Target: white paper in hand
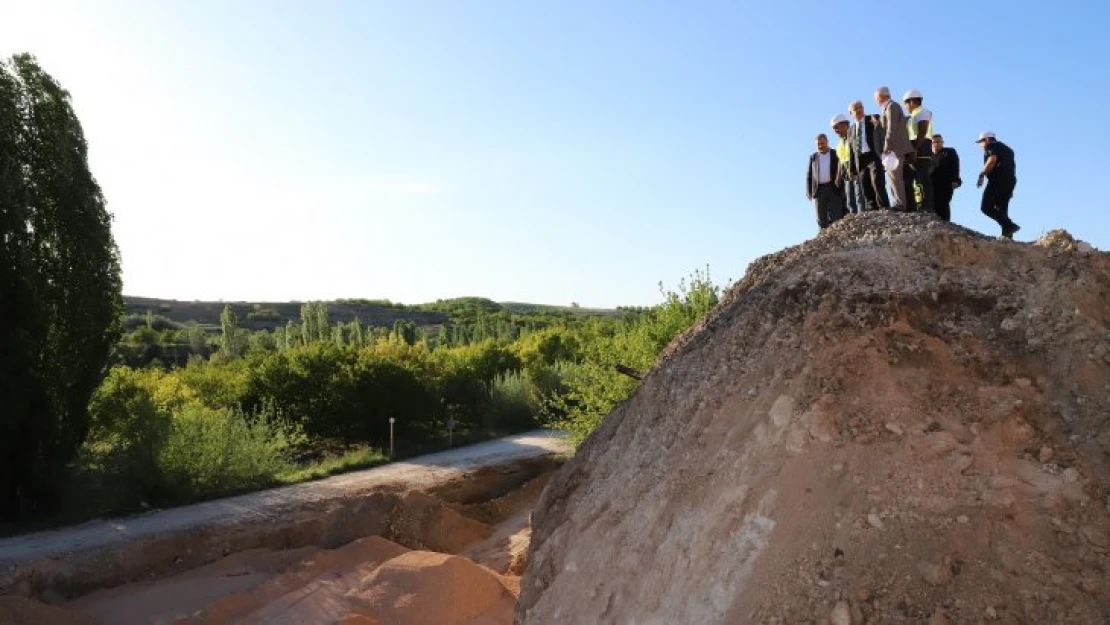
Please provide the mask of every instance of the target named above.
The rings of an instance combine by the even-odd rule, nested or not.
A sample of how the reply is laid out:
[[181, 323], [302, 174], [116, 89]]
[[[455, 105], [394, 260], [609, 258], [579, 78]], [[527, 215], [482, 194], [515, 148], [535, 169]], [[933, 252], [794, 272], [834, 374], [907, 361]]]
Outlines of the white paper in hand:
[[899, 164], [899, 159], [897, 155], [891, 151], [883, 152], [882, 159], [882, 163], [885, 169], [889, 170], [896, 169]]

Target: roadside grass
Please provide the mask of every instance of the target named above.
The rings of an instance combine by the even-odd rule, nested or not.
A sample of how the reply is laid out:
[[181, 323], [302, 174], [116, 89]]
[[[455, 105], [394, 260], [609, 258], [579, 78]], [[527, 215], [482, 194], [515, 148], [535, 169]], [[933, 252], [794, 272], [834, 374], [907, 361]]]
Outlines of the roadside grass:
[[361, 447], [343, 453], [337, 456], [329, 456], [313, 462], [307, 463], [290, 470], [280, 473], [276, 477], [276, 483], [284, 485], [299, 483], [323, 478], [348, 472], [380, 466], [389, 462], [388, 454], [378, 449], [370, 447]]

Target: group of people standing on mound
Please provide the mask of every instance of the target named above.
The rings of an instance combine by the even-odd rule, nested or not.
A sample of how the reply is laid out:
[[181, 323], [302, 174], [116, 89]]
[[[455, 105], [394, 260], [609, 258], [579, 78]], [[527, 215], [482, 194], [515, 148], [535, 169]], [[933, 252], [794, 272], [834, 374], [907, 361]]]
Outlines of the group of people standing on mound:
[[[840, 140], [834, 151], [830, 149], [827, 135], [821, 133], [816, 138], [817, 152], [811, 155], [807, 168], [806, 195], [816, 206], [818, 226], [823, 229], [849, 213], [879, 210], [933, 212], [945, 221], [951, 220], [950, 205], [955, 190], [961, 186], [959, 156], [953, 148], [945, 147], [943, 137], [933, 132], [932, 112], [922, 106], [923, 96], [919, 90], [910, 90], [902, 98], [907, 110], [891, 99], [889, 87], [876, 89], [875, 99], [881, 113], [868, 116], [861, 101], [854, 101], [849, 106], [850, 118], [837, 114], [829, 123]], [[990, 131], [984, 131], [976, 140], [984, 152], [983, 168], [978, 176], [978, 188], [987, 180], [980, 210], [1000, 225], [1003, 238], [1009, 239], [1021, 228], [1008, 217], [1009, 202], [1016, 186], [1016, 169], [1013, 151]]]

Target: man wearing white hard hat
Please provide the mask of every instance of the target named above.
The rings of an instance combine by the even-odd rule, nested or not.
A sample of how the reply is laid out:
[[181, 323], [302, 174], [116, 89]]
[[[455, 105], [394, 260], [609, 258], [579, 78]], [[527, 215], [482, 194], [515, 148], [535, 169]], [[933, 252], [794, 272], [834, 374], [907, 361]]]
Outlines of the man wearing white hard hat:
[[914, 185], [919, 196], [917, 206], [921, 210], [935, 213], [934, 200], [934, 191], [931, 180], [932, 161], [931, 139], [933, 135], [932, 112], [922, 106], [923, 95], [918, 89], [911, 89], [904, 94], [903, 101], [909, 113], [907, 121], [907, 129], [910, 141], [914, 148], [915, 158], [910, 166], [913, 175], [906, 193], [914, 195]]
[[861, 212], [863, 204], [860, 197], [858, 179], [852, 165], [848, 137], [849, 119], [844, 114], [839, 114], [830, 119], [830, 125], [839, 138], [835, 149], [839, 164], [837, 178], [837, 187], [843, 190], [846, 208], [848, 213], [856, 213]]
[[892, 100], [889, 87], [883, 86], [875, 90], [875, 101], [881, 110], [878, 127], [882, 132], [883, 142], [882, 159], [889, 183], [892, 200], [891, 210], [900, 211], [908, 211], [914, 209], [914, 199], [912, 194], [907, 194], [904, 179], [904, 168], [907, 160], [912, 159], [915, 154], [913, 146], [909, 141], [906, 117], [900, 105]]
[[836, 177], [839, 164], [836, 154], [829, 149], [827, 136], [823, 133], [816, 136], [817, 151], [810, 156], [807, 168], [806, 189], [806, 198], [814, 202], [819, 228], [824, 229], [842, 217], [844, 211], [840, 191], [836, 186]]
[[982, 187], [985, 178], [988, 182], [983, 194], [981, 211], [999, 224], [1002, 230], [1001, 238], [1011, 239], [1020, 227], [1010, 219], [1008, 214], [1009, 204], [1016, 186], [1016, 166], [1013, 149], [998, 140], [992, 131], [983, 131], [975, 142], [980, 144], [984, 151], [984, 166], [978, 177], [977, 187]]

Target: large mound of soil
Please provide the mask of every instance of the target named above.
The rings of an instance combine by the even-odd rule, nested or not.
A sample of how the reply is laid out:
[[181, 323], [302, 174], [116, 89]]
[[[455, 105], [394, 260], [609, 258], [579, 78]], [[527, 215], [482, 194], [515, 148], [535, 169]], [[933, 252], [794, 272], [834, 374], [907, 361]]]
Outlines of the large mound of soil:
[[801, 623], [925, 622], [1110, 623], [1107, 551], [1110, 545], [1110, 257], [1055, 231], [1032, 245], [993, 240], [922, 215], [872, 213], [843, 220], [812, 241], [759, 260], [706, 321], [674, 343], [632, 398], [617, 408], [549, 484], [537, 509], [517, 620], [526, 623]]

